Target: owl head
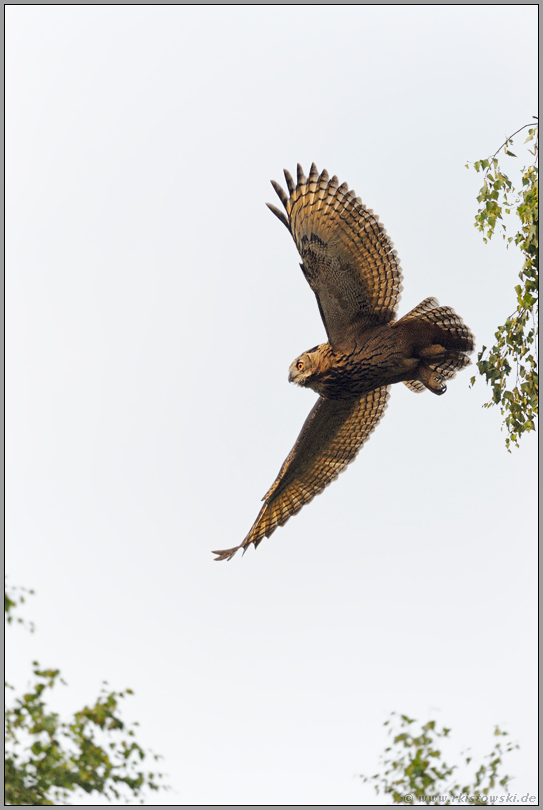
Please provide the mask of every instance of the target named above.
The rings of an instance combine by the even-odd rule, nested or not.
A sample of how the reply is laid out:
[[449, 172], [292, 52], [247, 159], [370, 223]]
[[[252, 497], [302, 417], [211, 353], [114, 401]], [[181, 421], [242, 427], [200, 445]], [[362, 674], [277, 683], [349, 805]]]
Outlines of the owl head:
[[317, 346], [301, 354], [289, 367], [289, 382], [296, 384], [303, 387], [310, 387], [314, 376], [318, 369], [318, 351], [320, 347]]

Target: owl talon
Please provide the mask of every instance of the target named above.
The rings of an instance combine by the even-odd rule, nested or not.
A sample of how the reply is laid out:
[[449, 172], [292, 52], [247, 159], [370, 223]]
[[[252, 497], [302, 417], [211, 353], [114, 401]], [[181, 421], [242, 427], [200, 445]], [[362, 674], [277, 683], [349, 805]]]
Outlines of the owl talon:
[[427, 368], [423, 368], [420, 374], [419, 379], [427, 389], [438, 396], [442, 395], [447, 391], [447, 387], [443, 381], [442, 375], [434, 372]]

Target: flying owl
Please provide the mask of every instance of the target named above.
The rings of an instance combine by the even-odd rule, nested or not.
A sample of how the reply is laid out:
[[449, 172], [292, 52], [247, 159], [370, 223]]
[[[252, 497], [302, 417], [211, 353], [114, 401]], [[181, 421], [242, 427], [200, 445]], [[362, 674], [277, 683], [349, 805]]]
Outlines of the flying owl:
[[289, 194], [275, 181], [271, 181], [287, 215], [271, 204], [266, 204], [290, 231], [302, 259], [301, 268], [315, 296], [329, 341], [308, 350], [295, 359], [289, 370], [289, 382], [313, 389], [319, 396], [277, 477], [263, 499], [264, 504], [252, 528], [238, 547], [214, 552], [219, 560], [230, 559], [238, 550], [257, 545], [298, 512], [337, 477], [355, 457], [381, 419], [386, 409], [391, 385], [402, 381], [413, 393], [428, 390], [437, 395], [445, 394], [447, 381], [470, 362], [468, 355], [474, 348], [473, 334], [451, 307], [440, 307], [435, 298], [428, 298], [397, 321], [395, 315], [400, 296], [402, 276], [397, 255], [383, 225], [346, 184], [339, 185], [336, 175], [330, 178], [326, 170], [319, 174], [314, 163], [307, 178], [298, 164], [296, 184], [288, 171], [284, 171]]

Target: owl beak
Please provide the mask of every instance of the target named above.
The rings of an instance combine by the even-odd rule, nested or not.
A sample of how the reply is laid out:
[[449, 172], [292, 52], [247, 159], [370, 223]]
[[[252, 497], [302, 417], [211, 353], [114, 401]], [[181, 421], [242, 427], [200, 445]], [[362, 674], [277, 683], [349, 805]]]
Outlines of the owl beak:
[[294, 362], [289, 368], [289, 372], [288, 379], [289, 383], [299, 384], [299, 373]]
[[300, 373], [294, 364], [289, 370], [288, 381], [299, 386], [305, 387], [306, 381], [301, 379]]

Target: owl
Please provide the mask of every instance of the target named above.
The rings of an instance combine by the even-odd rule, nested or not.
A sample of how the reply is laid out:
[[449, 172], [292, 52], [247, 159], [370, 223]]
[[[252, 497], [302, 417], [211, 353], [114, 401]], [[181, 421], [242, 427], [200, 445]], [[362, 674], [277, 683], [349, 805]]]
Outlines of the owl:
[[474, 336], [452, 308], [440, 306], [435, 298], [427, 298], [397, 321], [396, 312], [402, 287], [402, 275], [398, 257], [383, 225], [371, 209], [366, 208], [352, 190], [312, 164], [308, 178], [298, 164], [296, 184], [288, 171], [284, 171], [288, 195], [276, 181], [271, 182], [286, 212], [266, 204], [288, 229], [302, 258], [301, 269], [316, 299], [329, 341], [303, 352], [289, 367], [289, 382], [315, 391], [319, 396], [271, 487], [266, 494], [257, 519], [242, 543], [234, 548], [213, 552], [218, 560], [230, 560], [238, 550], [256, 547], [315, 497], [350, 464], [384, 415], [392, 384], [402, 382], [415, 394], [428, 390], [440, 397], [446, 390], [446, 382], [470, 362], [468, 355], [474, 350]]

